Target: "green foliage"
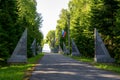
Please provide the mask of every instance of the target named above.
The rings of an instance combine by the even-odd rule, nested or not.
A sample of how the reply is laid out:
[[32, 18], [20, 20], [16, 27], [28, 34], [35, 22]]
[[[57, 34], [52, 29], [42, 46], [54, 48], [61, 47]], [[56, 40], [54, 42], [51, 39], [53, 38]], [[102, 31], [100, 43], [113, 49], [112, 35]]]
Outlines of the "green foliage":
[[[120, 44], [120, 26], [119, 28], [120, 22], [120, 1], [118, 0], [71, 0], [68, 5], [68, 9], [62, 9], [60, 16], [60, 18], [57, 22], [56, 31], [56, 36], [58, 39], [57, 45], [58, 43], [59, 45], [63, 41], [67, 43], [68, 42], [68, 38], [62, 39], [60, 36], [62, 30], [65, 29], [68, 31], [67, 23], [69, 19], [68, 18], [67, 16], [69, 13], [70, 17], [70, 37], [74, 39], [75, 43], [76, 43], [78, 48], [83, 56], [90, 57], [94, 57], [94, 32], [93, 34], [94, 28], [97, 28], [99, 32], [100, 33], [103, 40], [110, 53], [110, 55], [114, 58], [115, 58], [117, 63], [120, 63], [120, 48], [119, 50]], [[66, 14], [65, 12], [66, 10]]]
[[[17, 39], [18, 41], [16, 34], [16, 30], [17, 30], [15, 26], [16, 24], [15, 25], [17, 17], [16, 9], [15, 5], [16, 7], [16, 1], [14, 0], [11, 1], [7, 0], [1, 0], [0, 3], [0, 57], [6, 59], [8, 58], [15, 45], [16, 41]], [[12, 37], [9, 36], [13, 35], [12, 36]], [[14, 36], [15, 39], [13, 39]], [[13, 28], [15, 29], [12, 29]]]
[[106, 45], [112, 57], [116, 58], [116, 59], [119, 63], [120, 59], [119, 50], [120, 52], [119, 48], [119, 44], [120, 46], [118, 39], [120, 39], [119, 36], [119, 26], [118, 28], [119, 24], [118, 26], [119, 21], [118, 17], [119, 13], [119, 9], [120, 1], [114, 0], [97, 0], [99, 1], [95, 0], [97, 1], [93, 1], [93, 4], [91, 8], [91, 27], [89, 28], [97, 28], [101, 34], [102, 38], [103, 38], [104, 42]]
[[[57, 22], [56, 31], [55, 32], [56, 36], [55, 34], [56, 38], [56, 43], [57, 47], [59, 44], [62, 48], [63, 44], [63, 41], [67, 46], [68, 44], [68, 34], [69, 20], [70, 17], [68, 16], [70, 15], [68, 10], [64, 9], [62, 9], [60, 15], [59, 16], [60, 18]], [[66, 33], [66, 35], [64, 38], [62, 35], [62, 31], [63, 29]]]
[[42, 25], [42, 20], [43, 22], [41, 14], [36, 12], [36, 1], [34, 0], [11, 0], [13, 1], [7, 0], [0, 0], [0, 58], [4, 59], [6, 61], [7, 58], [11, 55], [13, 51], [16, 46], [16, 45], [22, 34], [26, 27], [27, 29], [28, 27], [28, 56], [30, 56], [30, 50], [29, 50], [33, 40], [35, 39], [33, 38], [36, 38], [38, 43], [41, 44], [43, 38], [43, 34], [38, 30], [40, 29]]
[[93, 61], [93, 59], [92, 58], [82, 57], [84, 56], [80, 57], [74, 56], [69, 56], [72, 58], [79, 61], [92, 63]]
[[27, 71], [29, 69], [30, 72], [30, 68], [34, 67], [36, 62], [44, 56], [44, 54], [40, 54], [36, 56], [29, 59], [28, 60], [28, 64], [17, 65], [13, 65], [2, 67], [0, 67], [0, 80], [9, 80], [7, 79], [11, 80], [15, 80], [13, 79], [18, 80], [23, 80], [23, 79], [25, 75], [25, 71]]
[[46, 37], [46, 41], [50, 46], [50, 48], [54, 48], [55, 46], [55, 31], [54, 30], [50, 30], [47, 35]]
[[[68, 44], [68, 34], [69, 24], [70, 26], [70, 37], [74, 39], [75, 43], [76, 43], [78, 48], [83, 55], [86, 56], [93, 57], [93, 52], [94, 54], [93, 47], [94, 46], [93, 39], [93, 31], [91, 31], [89, 30], [90, 24], [90, 11], [91, 1], [89, 0], [71, 0], [68, 5], [69, 7], [69, 9], [68, 10], [64, 9], [61, 10], [60, 18], [57, 22], [56, 32], [56, 36], [58, 37], [60, 42], [57, 42], [62, 45], [63, 41], [67, 46]], [[67, 32], [67, 34], [65, 38], [61, 37], [61, 34], [62, 30], [66, 30]], [[70, 20], [70, 25], [69, 23]], [[91, 48], [93, 49], [90, 49]]]
[[90, 0], [80, 0], [82, 1], [77, 0], [73, 0], [73, 2], [72, 0], [70, 4], [69, 2], [69, 6], [73, 6], [75, 8], [70, 7], [71, 17], [71, 24], [70, 28], [71, 32], [70, 30], [71, 34], [71, 38], [73, 38], [79, 49], [82, 55], [89, 57], [93, 57], [93, 52], [94, 54], [93, 48], [94, 44], [93, 39], [94, 41], [93, 36], [93, 31], [91, 31], [89, 30], [90, 24], [90, 16], [91, 18], [90, 14], [90, 10], [91, 2]]

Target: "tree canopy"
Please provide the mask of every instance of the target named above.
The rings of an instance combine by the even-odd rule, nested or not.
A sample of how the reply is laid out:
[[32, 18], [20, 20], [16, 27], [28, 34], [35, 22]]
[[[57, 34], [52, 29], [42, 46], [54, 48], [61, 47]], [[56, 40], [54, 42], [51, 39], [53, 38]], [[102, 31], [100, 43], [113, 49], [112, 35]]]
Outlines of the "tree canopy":
[[56, 31], [55, 31], [57, 39], [58, 38], [60, 38], [58, 42], [57, 43], [59, 44], [63, 42], [65, 42], [68, 46], [68, 39], [67, 37], [64, 41], [61, 36], [60, 33], [64, 30], [68, 31], [69, 25], [67, 24], [69, 19], [69, 17], [66, 16], [69, 15], [70, 15], [70, 36], [74, 40], [78, 47], [78, 48], [83, 56], [90, 57], [94, 57], [94, 32], [93, 34], [94, 28], [96, 28], [98, 29], [105, 44], [109, 51], [111, 56], [116, 59], [116, 62], [120, 63], [120, 53], [119, 55], [120, 49], [119, 50], [120, 45], [120, 41], [119, 43], [120, 37], [120, 26], [119, 28], [120, 21], [119, 16], [120, 18], [120, 1], [118, 0], [70, 0], [68, 5], [68, 9], [62, 9], [60, 15], [59, 19], [60, 18], [57, 22]]
[[35, 38], [36, 38], [38, 43], [42, 43], [41, 42], [43, 38], [43, 34], [40, 31], [41, 26], [42, 28], [42, 16], [41, 14], [36, 12], [36, 6], [37, 4], [35, 0], [0, 0], [0, 58], [4, 59], [6, 60], [12, 53], [16, 45], [22, 34], [26, 27], [27, 29], [28, 27], [28, 55], [30, 58], [30, 50], [29, 52], [30, 46], [31, 44], [34, 39]]

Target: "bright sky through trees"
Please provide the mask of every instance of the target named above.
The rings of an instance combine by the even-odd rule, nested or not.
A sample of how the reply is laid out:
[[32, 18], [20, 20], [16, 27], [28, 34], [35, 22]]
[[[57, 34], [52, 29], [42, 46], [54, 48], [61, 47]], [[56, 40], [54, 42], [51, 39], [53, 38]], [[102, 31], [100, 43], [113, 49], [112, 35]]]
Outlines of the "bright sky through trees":
[[62, 8], [65, 8], [66, 10], [69, 0], [36, 0], [37, 2], [37, 11], [38, 13], [42, 13], [43, 19], [44, 20], [43, 23], [42, 30], [41, 28], [43, 35], [44, 33], [44, 39], [46, 35], [47, 35], [48, 31], [53, 30], [55, 30], [56, 26], [56, 22], [59, 18], [59, 15]]
[[50, 44], [44, 44], [42, 51], [43, 52], [51, 52], [49, 45]]

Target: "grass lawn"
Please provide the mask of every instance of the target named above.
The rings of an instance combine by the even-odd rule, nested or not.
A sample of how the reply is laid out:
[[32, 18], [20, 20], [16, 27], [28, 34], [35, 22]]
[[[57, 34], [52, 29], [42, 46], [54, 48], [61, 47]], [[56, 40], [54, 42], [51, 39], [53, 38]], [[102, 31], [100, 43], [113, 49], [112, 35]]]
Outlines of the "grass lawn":
[[99, 63], [93, 62], [95, 61], [91, 58], [81, 57], [73, 56], [69, 56], [72, 58], [79, 61], [86, 62], [96, 67], [97, 68], [107, 70], [114, 72], [116, 72], [120, 74], [120, 65], [113, 64], [103, 63]]
[[28, 63], [26, 64], [21, 64], [13, 65], [2, 67], [0, 67], [0, 80], [28, 80], [28, 78], [30, 74], [28, 71], [32, 71], [34, 68], [32, 67], [34, 67], [36, 62], [41, 58], [45, 55], [44, 54], [40, 54], [36, 56], [28, 59]]

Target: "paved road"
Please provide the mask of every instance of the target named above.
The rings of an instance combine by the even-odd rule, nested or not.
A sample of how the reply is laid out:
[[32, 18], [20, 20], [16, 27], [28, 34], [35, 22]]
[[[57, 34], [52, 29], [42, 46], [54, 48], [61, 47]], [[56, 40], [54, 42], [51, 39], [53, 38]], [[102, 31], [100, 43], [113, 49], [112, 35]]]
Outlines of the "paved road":
[[31, 75], [30, 80], [120, 80], [120, 75], [118, 75], [114, 73], [107, 71], [97, 69], [88, 64], [81, 62], [79, 62], [70, 58], [64, 56], [60, 54], [53, 54], [47, 53], [40, 61], [38, 65], [36, 67], [34, 72], [33, 70], [32, 77]]

